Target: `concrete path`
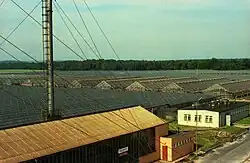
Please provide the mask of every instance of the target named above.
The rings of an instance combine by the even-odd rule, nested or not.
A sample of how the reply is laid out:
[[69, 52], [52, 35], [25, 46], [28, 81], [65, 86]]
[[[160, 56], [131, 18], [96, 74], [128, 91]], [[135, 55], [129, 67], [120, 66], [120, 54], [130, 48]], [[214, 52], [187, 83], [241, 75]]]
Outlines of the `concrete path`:
[[225, 144], [223, 147], [218, 148], [214, 150], [209, 154], [203, 157], [196, 161], [198, 163], [245, 163], [250, 163], [250, 135], [248, 134], [246, 135], [244, 135], [243, 138], [240, 139], [234, 142]]

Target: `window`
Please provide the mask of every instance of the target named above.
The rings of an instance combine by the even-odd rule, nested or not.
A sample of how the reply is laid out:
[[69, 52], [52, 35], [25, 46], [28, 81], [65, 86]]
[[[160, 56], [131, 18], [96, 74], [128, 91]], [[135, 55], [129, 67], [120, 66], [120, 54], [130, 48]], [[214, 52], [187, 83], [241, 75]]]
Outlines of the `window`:
[[213, 120], [211, 115], [209, 118], [209, 123], [212, 123], [212, 119]]
[[201, 122], [201, 115], [195, 115], [195, 122]]
[[187, 120], [188, 115], [186, 114], [184, 114], [184, 121], [188, 121]]
[[212, 123], [213, 121], [213, 117], [211, 116], [206, 116], [205, 121], [207, 123]]
[[202, 117], [203, 116], [199, 115], [198, 120], [198, 122], [201, 122]]
[[205, 122], [208, 123], [208, 116], [205, 117]]
[[184, 121], [191, 121], [191, 115], [189, 114], [184, 114]]

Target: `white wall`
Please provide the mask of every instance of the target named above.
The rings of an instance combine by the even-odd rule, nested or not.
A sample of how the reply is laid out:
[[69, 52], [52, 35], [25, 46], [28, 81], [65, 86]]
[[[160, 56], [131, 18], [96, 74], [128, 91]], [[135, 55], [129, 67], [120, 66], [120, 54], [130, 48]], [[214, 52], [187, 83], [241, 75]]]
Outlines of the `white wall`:
[[[199, 127], [211, 127], [215, 128], [220, 127], [219, 124], [219, 112], [210, 111], [204, 110], [198, 110], [197, 113], [197, 115], [201, 115], [201, 122], [198, 122], [197, 125]], [[196, 126], [195, 118], [196, 112], [196, 110], [178, 110], [178, 116], [177, 114], [178, 119], [178, 123], [179, 125]], [[206, 115], [207, 116], [212, 116], [213, 118], [212, 123], [209, 123], [205, 122]], [[184, 115], [186, 114], [190, 114], [191, 116], [191, 120], [189, 121], [184, 121]]]

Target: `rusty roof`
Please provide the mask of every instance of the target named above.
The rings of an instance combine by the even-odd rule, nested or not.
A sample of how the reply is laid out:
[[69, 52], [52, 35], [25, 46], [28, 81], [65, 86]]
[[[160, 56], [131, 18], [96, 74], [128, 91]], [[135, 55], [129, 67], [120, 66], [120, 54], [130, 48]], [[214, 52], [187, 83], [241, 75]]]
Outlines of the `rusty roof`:
[[112, 111], [100, 113], [60, 120], [53, 121], [9, 129], [3, 130], [0, 131], [0, 162], [18, 162], [25, 161], [62, 151], [73, 148], [118, 136], [161, 125], [167, 123], [162, 120], [145, 109], [139, 106]]

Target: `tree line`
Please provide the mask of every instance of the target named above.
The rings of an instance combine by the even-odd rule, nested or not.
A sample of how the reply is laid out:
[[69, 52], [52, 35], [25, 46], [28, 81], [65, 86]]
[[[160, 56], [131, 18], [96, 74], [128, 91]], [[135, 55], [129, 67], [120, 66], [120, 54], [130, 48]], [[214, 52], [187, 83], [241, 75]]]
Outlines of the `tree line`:
[[[54, 61], [54, 69], [57, 70], [133, 70], [182, 70], [197, 69], [220, 70], [245, 70], [250, 69], [250, 59], [221, 59], [211, 58], [213, 59], [193, 60], [179, 60], [157, 61], [135, 60], [96, 60], [74, 61], [75, 60], [69, 61]], [[12, 62], [0, 62], [0, 69], [27, 69], [40, 70], [44, 69], [45, 65], [41, 62], [42, 63], [22, 62], [16, 62], [10, 61]]]

